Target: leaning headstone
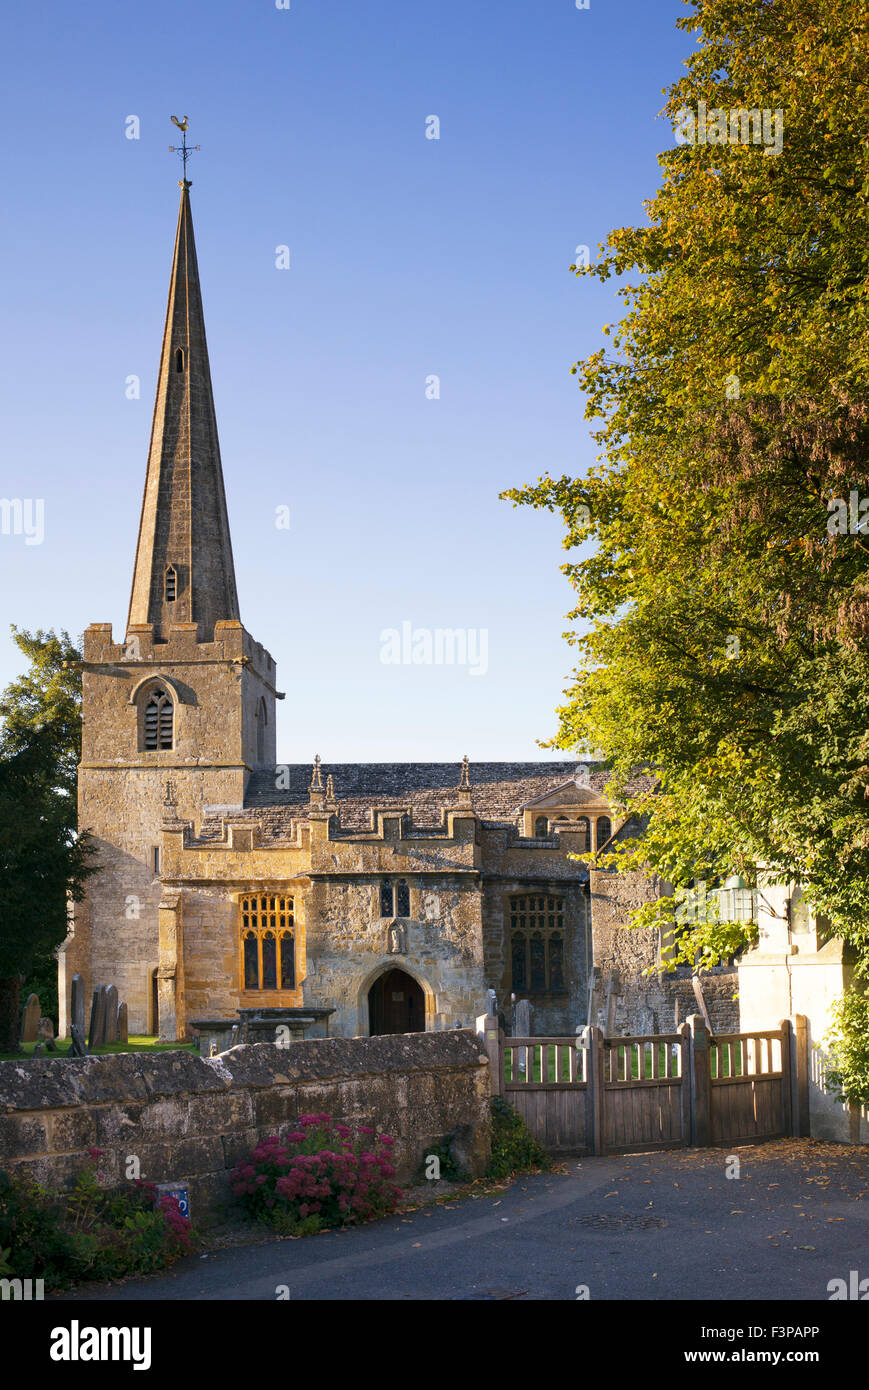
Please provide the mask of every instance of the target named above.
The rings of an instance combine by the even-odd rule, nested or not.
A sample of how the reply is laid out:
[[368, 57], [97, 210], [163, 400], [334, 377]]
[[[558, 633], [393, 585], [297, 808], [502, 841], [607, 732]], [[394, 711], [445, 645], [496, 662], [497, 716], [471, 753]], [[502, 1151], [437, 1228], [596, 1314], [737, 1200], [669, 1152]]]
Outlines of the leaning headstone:
[[513, 1011], [513, 1037], [532, 1037], [531, 1026], [531, 1003], [526, 999], [521, 999], [515, 1005]]
[[95, 990], [93, 994], [88, 1041], [89, 1048], [92, 1049], [103, 1044], [105, 1040], [106, 989], [102, 987]]
[[128, 1043], [128, 1007], [126, 1002], [121, 1002], [118, 1007], [117, 1018], [117, 1041], [125, 1044]]
[[71, 983], [70, 1017], [71, 1025], [75, 1025], [84, 1035], [85, 1023], [85, 983], [83, 977], [79, 974], [75, 974]]
[[79, 1028], [75, 1023], [71, 1027], [71, 1046], [70, 1051], [72, 1055], [81, 1057], [89, 1055], [85, 1040], [83, 1028]]
[[107, 1044], [117, 1042], [118, 1000], [118, 990], [113, 984], [106, 988], [105, 995], [105, 1025], [104, 1040]]
[[21, 1037], [21, 1043], [38, 1041], [38, 1023], [41, 1013], [39, 1000], [36, 994], [31, 993], [26, 1002], [22, 1024]]
[[38, 1022], [37, 1028], [40, 1042], [45, 1044], [45, 1049], [50, 1052], [54, 1052], [57, 1050], [55, 1045], [53, 1023], [49, 1018], [41, 1017]]

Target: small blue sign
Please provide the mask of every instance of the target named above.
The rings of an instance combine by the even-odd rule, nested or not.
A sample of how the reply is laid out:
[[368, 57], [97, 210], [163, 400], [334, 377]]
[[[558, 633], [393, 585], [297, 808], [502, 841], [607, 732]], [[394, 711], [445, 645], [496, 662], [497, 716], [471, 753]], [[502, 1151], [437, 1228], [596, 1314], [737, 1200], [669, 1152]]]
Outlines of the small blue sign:
[[186, 1188], [169, 1184], [159, 1184], [158, 1189], [161, 1196], [166, 1195], [171, 1195], [177, 1199], [179, 1206], [180, 1212], [185, 1218], [189, 1219], [190, 1215], [189, 1206], [189, 1194]]

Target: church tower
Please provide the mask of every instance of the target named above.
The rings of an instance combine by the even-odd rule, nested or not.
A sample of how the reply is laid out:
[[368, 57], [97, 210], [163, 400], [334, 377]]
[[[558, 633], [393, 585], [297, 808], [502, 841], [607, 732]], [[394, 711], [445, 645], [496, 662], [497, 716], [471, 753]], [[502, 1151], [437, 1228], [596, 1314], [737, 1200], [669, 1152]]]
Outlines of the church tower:
[[90, 879], [87, 900], [76, 906], [73, 932], [60, 957], [61, 1030], [67, 1026], [70, 980], [76, 971], [84, 976], [88, 990], [113, 983], [128, 1005], [130, 1031], [174, 1038], [181, 986], [180, 894], [161, 882], [160, 846], [163, 821], [200, 823], [206, 807], [240, 808], [251, 771], [275, 763], [275, 662], [241, 625], [209, 365], [188, 182], [183, 179], [127, 626], [123, 642], [115, 644], [110, 623], [94, 623], [84, 632], [82, 756], [79, 771], [79, 825], [96, 837], [100, 872]]

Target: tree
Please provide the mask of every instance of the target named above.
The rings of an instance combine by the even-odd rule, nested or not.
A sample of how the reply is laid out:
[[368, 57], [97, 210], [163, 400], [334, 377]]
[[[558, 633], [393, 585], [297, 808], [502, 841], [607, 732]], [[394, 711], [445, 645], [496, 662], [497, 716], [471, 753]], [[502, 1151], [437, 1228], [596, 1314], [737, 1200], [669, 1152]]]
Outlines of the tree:
[[56, 950], [67, 934], [67, 888], [74, 900], [80, 897], [89, 844], [87, 837], [77, 838], [76, 786], [81, 734], [81, 697], [80, 652], [65, 632], [28, 632], [12, 627], [14, 640], [31, 664], [26, 673], [7, 687], [0, 698], [0, 715], [4, 719], [0, 741], [0, 862], [4, 879], [0, 889], [0, 1051], [16, 1050], [20, 986], [38, 991], [45, 1012], [56, 1009]]
[[81, 900], [86, 876], [93, 871], [89, 862], [93, 850], [88, 836], [78, 836], [68, 823], [67, 808], [56, 787], [56, 750], [50, 729], [33, 732], [18, 750], [0, 759], [0, 1051], [17, 1051], [20, 980], [35, 964], [57, 949], [66, 936], [67, 899]]
[[[624, 867], [642, 864], [679, 887], [736, 871], [755, 881], [761, 865], [781, 881], [796, 880], [857, 954], [858, 980], [869, 976], [869, 235], [869, 24], [850, 0], [692, 0], [693, 14], [677, 23], [698, 37], [685, 74], [668, 92], [665, 112], [681, 140], [661, 156], [662, 186], [646, 207], [649, 225], [613, 230], [590, 267], [571, 267], [577, 275], [638, 277], [620, 288], [627, 312], [610, 335], [613, 347], [574, 365], [602, 453], [586, 479], [548, 478], [504, 494], [515, 502], [561, 512], [567, 549], [595, 539], [595, 551], [564, 565], [578, 596], [571, 618], [589, 625], [567, 635], [580, 657], [555, 744], [600, 748], [613, 766], [612, 794], [646, 820], [646, 834], [625, 846]], [[734, 950], [734, 928], [713, 923], [683, 934], [672, 959], [712, 961]], [[635, 926], [673, 915], [666, 899], [643, 908]], [[654, 768], [656, 788], [630, 792], [635, 767]], [[716, 139], [684, 140], [705, 114]], [[766, 145], [755, 111], [784, 135]]]
[[71, 799], [70, 823], [75, 825], [75, 803], [77, 787], [77, 771], [81, 748], [81, 646], [73, 643], [67, 632], [41, 631], [31, 633], [11, 625], [13, 640], [30, 664], [29, 670], [7, 687], [0, 697], [0, 716], [3, 720], [2, 743], [4, 749], [11, 752], [26, 746], [33, 732], [43, 730], [49, 732], [56, 759], [56, 780], [58, 788]]

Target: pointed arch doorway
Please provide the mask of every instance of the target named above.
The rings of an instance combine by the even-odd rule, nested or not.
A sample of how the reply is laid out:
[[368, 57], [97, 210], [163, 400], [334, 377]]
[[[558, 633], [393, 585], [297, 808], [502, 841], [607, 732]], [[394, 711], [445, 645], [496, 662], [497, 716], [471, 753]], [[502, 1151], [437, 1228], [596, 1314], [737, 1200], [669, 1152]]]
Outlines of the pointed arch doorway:
[[371, 1036], [425, 1031], [425, 998], [423, 990], [416, 980], [403, 970], [396, 968], [381, 974], [368, 991], [369, 1032]]

